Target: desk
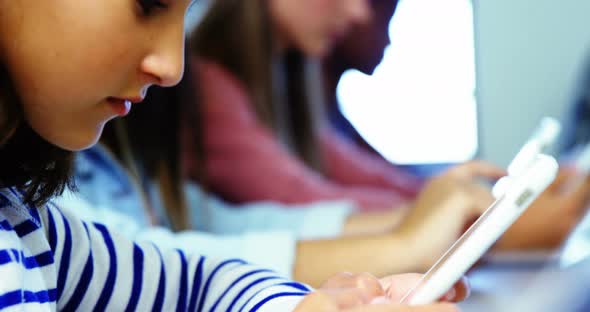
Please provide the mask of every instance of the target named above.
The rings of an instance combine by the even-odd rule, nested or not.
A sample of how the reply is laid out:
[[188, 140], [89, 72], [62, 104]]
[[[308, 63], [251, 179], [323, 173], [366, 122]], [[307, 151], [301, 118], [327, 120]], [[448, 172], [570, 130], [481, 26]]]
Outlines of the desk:
[[[526, 253], [513, 253], [493, 254], [487, 257], [485, 263], [471, 271], [468, 275], [472, 290], [470, 298], [459, 305], [463, 312], [485, 312], [508, 311], [499, 307], [505, 307], [511, 303], [525, 290], [531, 288], [531, 284], [535, 283], [541, 273], [557, 268], [558, 253], [553, 252], [544, 252]], [[523, 309], [517, 312], [525, 312]]]
[[533, 312], [568, 312], [573, 311], [590, 312], [590, 206], [588, 212], [572, 232], [561, 248], [551, 251], [503, 253], [492, 253], [486, 256], [483, 264], [470, 272], [468, 276], [472, 285], [472, 292], [471, 297], [459, 305], [463, 312], [494, 312], [498, 311]]

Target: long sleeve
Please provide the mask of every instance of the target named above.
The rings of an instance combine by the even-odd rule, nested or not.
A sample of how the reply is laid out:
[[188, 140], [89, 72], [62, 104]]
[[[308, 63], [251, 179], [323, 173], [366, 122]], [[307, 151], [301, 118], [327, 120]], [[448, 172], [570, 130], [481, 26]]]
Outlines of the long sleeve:
[[[393, 192], [369, 187], [340, 185], [327, 179], [311, 169], [284, 148], [272, 134], [270, 130], [260, 123], [251, 109], [251, 103], [241, 85], [219, 66], [210, 63], [196, 62], [194, 72], [199, 75], [202, 111], [202, 123], [204, 127], [207, 181], [213, 190], [228, 199], [239, 202], [272, 200], [287, 203], [307, 203], [321, 200], [348, 199], [353, 201], [362, 209], [381, 209], [392, 208], [404, 200]], [[190, 131], [187, 126], [184, 136], [187, 148], [184, 160], [195, 177], [196, 170], [195, 157], [192, 151]]]
[[[212, 259], [190, 252], [160, 249], [149, 243], [135, 243], [99, 224], [83, 222], [67, 209], [60, 209], [50, 204], [39, 211], [21, 206], [14, 205], [2, 208], [2, 222], [0, 254], [23, 253], [21, 261], [0, 261], [0, 273], [8, 273], [7, 268], [18, 269], [12, 275], [3, 275], [0, 291], [0, 305], [33, 308], [28, 302], [35, 301], [39, 304], [52, 305], [59, 310], [136, 311], [291, 311], [309, 291], [307, 287], [280, 277], [270, 270], [257, 267], [237, 259]], [[8, 298], [16, 290], [18, 299], [13, 305]], [[13, 277], [6, 284], [5, 277]], [[13, 243], [12, 249], [6, 244]]]
[[370, 186], [383, 189], [400, 194], [404, 198], [410, 200], [414, 199], [420, 191], [424, 181], [416, 176], [402, 170], [389, 163], [384, 159], [368, 152], [335, 132], [335, 130], [325, 126], [320, 133], [320, 144], [326, 171], [326, 176], [345, 185]]

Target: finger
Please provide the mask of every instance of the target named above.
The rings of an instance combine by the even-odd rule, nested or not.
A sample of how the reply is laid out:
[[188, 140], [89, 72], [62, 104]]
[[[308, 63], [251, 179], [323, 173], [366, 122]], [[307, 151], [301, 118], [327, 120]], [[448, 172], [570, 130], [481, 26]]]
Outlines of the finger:
[[346, 309], [353, 308], [359, 306], [370, 304], [375, 298], [371, 297], [367, 297], [367, 293], [361, 289], [355, 288], [345, 288], [343, 289], [329, 289], [321, 290], [325, 295], [329, 297], [334, 304], [340, 309]]
[[460, 312], [457, 306], [453, 304], [447, 303], [435, 303], [437, 304], [414, 306], [407, 306], [396, 304], [391, 304], [373, 305], [354, 308], [355, 309], [346, 310], [346, 312]]
[[576, 186], [569, 194], [565, 195], [571, 206], [579, 213], [585, 213], [588, 208], [590, 191], [590, 175], [586, 175], [583, 179], [583, 181]]
[[381, 285], [380, 281], [374, 276], [368, 273], [361, 273], [356, 276], [356, 281], [355, 288], [363, 292], [365, 296], [369, 301], [374, 298], [384, 296], [385, 292], [384, 288]]
[[466, 184], [466, 188], [470, 195], [474, 204], [474, 213], [479, 215], [486, 211], [489, 207], [495, 200], [495, 198], [492, 193], [490, 189], [480, 184], [474, 182]]
[[460, 311], [458, 307], [454, 304], [448, 303], [436, 303], [436, 304], [417, 306], [408, 307], [404, 307], [404, 309], [400, 310], [397, 311], [401, 312], [435, 312], [433, 311], [440, 312], [458, 312]]
[[[386, 298], [394, 302], [399, 302], [406, 294], [417, 286], [421, 281], [424, 275], [411, 273], [409, 274], [401, 274], [381, 279], [381, 283], [386, 290]], [[454, 284], [452, 289], [441, 298], [441, 301], [458, 302], [466, 299], [470, 294], [470, 287], [468, 279], [464, 276]]]
[[409, 273], [407, 274], [400, 274], [387, 277], [380, 280], [382, 286], [385, 291], [386, 297], [394, 302], [399, 302], [409, 291], [413, 289], [419, 284], [422, 279], [423, 275], [421, 274]]
[[354, 280], [354, 274], [349, 272], [342, 272], [335, 275], [329, 279], [320, 286], [320, 289], [330, 288], [349, 287], [353, 287], [355, 283]]
[[492, 179], [494, 180], [507, 175], [507, 171], [499, 167], [488, 162], [483, 161], [479, 160], [474, 160], [450, 169], [448, 173], [459, 179], [471, 180], [477, 177]]
[[459, 302], [465, 300], [470, 294], [470, 288], [468, 280], [466, 277], [462, 277], [453, 287], [450, 291], [445, 294], [439, 301], [455, 302]]
[[558, 174], [555, 179], [547, 189], [547, 191], [552, 192], [559, 192], [563, 190], [564, 186], [568, 183], [578, 175], [577, 171], [574, 169], [561, 168], [558, 173]]
[[440, 312], [458, 312], [460, 311], [458, 307], [454, 304], [448, 303], [438, 303], [434, 304], [417, 306], [405, 307], [402, 309], [397, 311], [402, 312], [435, 312], [433, 311]]
[[576, 175], [581, 173], [582, 169], [572, 165], [571, 165], [559, 163], [559, 171], [562, 171], [566, 173], [567, 174], [571, 174]]
[[384, 289], [381, 285], [380, 280], [368, 273], [355, 274], [349, 273], [342, 273], [335, 276], [322, 285], [321, 289], [324, 290], [349, 288], [358, 290], [369, 302], [373, 298], [383, 296], [384, 294]]

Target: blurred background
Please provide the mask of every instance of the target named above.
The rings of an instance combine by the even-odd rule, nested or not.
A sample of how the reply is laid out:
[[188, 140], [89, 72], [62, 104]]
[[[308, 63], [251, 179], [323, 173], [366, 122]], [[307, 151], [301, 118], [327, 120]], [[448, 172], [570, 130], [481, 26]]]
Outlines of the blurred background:
[[[584, 71], [585, 58], [590, 50], [590, 29], [587, 25], [587, 14], [590, 2], [581, 0], [549, 1], [517, 0], [476, 1], [464, 0], [402, 0], [390, 25], [391, 45], [387, 51], [383, 62], [372, 78], [350, 70], [341, 82], [339, 95], [344, 113], [368, 142], [391, 161], [402, 164], [447, 163], [459, 162], [476, 156], [506, 166], [535, 127], [542, 116], [550, 115], [564, 122], [574, 102], [578, 84]], [[374, 101], [368, 101], [364, 94], [374, 94]], [[362, 100], [364, 105], [355, 105]]]

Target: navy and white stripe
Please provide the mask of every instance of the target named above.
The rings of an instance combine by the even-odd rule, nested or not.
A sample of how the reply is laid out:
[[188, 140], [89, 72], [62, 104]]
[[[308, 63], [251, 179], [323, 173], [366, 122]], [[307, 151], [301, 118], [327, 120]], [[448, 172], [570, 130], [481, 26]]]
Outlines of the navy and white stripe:
[[22, 204], [22, 195], [11, 189], [2, 189], [0, 193], [0, 279], [0, 310], [18, 310], [27, 309], [47, 311], [63, 310], [136, 311], [291, 311], [310, 290], [305, 286], [279, 277], [273, 271], [259, 268], [237, 259], [217, 260], [176, 250], [161, 250], [149, 243], [135, 244], [112, 231], [103, 225], [83, 222], [66, 209], [60, 209], [51, 204], [35, 210]]

